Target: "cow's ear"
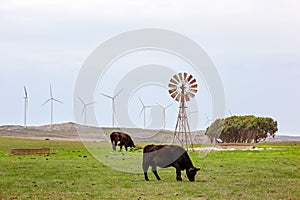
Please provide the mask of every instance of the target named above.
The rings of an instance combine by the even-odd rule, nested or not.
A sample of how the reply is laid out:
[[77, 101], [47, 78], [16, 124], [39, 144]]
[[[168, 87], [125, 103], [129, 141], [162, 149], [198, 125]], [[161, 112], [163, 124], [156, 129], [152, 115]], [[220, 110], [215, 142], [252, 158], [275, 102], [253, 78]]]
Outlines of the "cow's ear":
[[195, 168], [197, 172], [198, 170], [199, 172], [200, 168]]

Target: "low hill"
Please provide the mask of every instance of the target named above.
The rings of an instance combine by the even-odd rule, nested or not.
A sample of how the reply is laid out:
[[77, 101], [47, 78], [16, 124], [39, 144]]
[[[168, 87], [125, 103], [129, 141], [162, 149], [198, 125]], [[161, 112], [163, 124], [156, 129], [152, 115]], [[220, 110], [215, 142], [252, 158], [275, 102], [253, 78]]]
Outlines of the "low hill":
[[[38, 126], [27, 126], [27, 127], [16, 125], [10, 125], [0, 126], [0, 136], [33, 138], [36, 139], [44, 139], [48, 138], [66, 140], [99, 141], [109, 141], [109, 136], [111, 132], [116, 131], [120, 131], [125, 132], [130, 134], [135, 141], [156, 142], [172, 142], [174, 134], [174, 132], [169, 130], [155, 130], [136, 128], [123, 128], [97, 127], [87, 126], [76, 124], [72, 122], [67, 123]], [[204, 131], [198, 131], [191, 134], [196, 135], [195, 139], [198, 143], [202, 142], [204, 136], [203, 135]]]
[[[0, 136], [16, 137], [40, 139], [47, 139], [45, 138], [54, 139], [64, 140], [93, 141], [109, 141], [109, 136], [111, 132], [116, 131], [120, 131], [129, 133], [135, 141], [156, 142], [172, 142], [174, 135], [174, 131], [166, 130], [155, 130], [136, 128], [121, 128], [99, 127], [87, 126], [76, 124], [72, 122], [56, 124], [51, 125], [35, 126], [27, 126], [27, 127], [16, 125], [8, 125], [0, 126]], [[269, 142], [285, 142], [300, 141], [300, 136], [289, 136], [278, 135], [273, 138], [268, 138], [267, 141]], [[194, 143], [203, 143], [204, 140], [207, 140], [203, 130], [192, 132], [192, 138], [194, 138]]]

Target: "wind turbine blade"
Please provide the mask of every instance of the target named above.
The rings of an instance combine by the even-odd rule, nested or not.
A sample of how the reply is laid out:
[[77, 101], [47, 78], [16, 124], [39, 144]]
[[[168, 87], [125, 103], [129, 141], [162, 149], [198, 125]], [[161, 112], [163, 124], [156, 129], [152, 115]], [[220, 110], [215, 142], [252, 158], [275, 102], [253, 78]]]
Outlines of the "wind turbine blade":
[[99, 93], [102, 95], [108, 98], [112, 99], [114, 98], [110, 96], [102, 93]]
[[207, 114], [205, 114], [206, 120], [209, 121]]
[[168, 105], [164, 108], [166, 109], [172, 105], [174, 104], [172, 103]]
[[28, 94], [25, 86], [24, 85], [25, 98], [29, 97], [28, 96]]
[[143, 107], [140, 112], [139, 115], [140, 117], [142, 113], [144, 111], [145, 113], [144, 109], [145, 111], [145, 107]]
[[52, 99], [49, 99], [43, 103], [42, 106], [43, 106], [51, 100]]
[[84, 101], [78, 96], [77, 96], [80, 101], [83, 105], [85, 105]]
[[52, 87], [50, 83], [50, 98], [53, 98], [52, 91]]
[[139, 96], [138, 98], [141, 103], [143, 107], [145, 106], [141, 99], [140, 98]]
[[157, 106], [161, 107], [163, 110], [163, 106], [160, 104], [156, 102]]
[[51, 99], [59, 103], [63, 104], [64, 103], [56, 99], [53, 98]]
[[96, 103], [97, 102], [93, 102], [86, 104], [86, 106], [91, 105]]
[[117, 94], [115, 94], [113, 98], [115, 98], [125, 89], [121, 89]]

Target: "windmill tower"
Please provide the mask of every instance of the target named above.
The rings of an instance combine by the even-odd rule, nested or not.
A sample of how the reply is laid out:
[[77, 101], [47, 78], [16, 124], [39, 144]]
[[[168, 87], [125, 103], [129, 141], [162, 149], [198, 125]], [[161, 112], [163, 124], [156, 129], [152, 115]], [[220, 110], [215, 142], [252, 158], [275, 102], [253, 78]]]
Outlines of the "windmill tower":
[[51, 105], [51, 126], [53, 123], [53, 105], [54, 101], [62, 104], [64, 103], [54, 98], [53, 97], [52, 92], [52, 88], [50, 84], [50, 98], [43, 103], [42, 106], [43, 106], [50, 101]]
[[172, 98], [179, 102], [179, 111], [173, 139], [173, 142], [178, 141], [183, 147], [185, 144], [187, 151], [189, 146], [189, 145], [193, 146], [188, 119], [187, 110], [187, 102], [194, 98], [196, 93], [197, 93], [197, 85], [196, 80], [192, 75], [188, 75], [185, 71], [184, 73], [179, 73], [175, 75], [171, 78], [168, 86], [169, 88], [169, 92]]
[[83, 117], [84, 125], [86, 125], [86, 111], [87, 107], [96, 103], [96, 102], [85, 103], [78, 95], [78, 98], [83, 105], [82, 113], [81, 113]]
[[28, 126], [27, 125], [27, 119], [28, 105], [28, 95], [26, 87], [24, 85], [24, 127]]

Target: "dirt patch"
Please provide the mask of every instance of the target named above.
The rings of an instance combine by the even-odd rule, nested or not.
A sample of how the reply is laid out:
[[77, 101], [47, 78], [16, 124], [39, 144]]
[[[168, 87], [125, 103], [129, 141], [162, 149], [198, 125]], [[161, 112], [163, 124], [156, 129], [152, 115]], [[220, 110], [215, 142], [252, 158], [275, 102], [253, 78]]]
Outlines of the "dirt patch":
[[199, 152], [204, 151], [226, 151], [243, 150], [267, 150], [264, 148], [260, 148], [256, 147], [252, 144], [218, 144], [218, 145], [210, 147], [206, 147], [192, 148], [191, 151]]

